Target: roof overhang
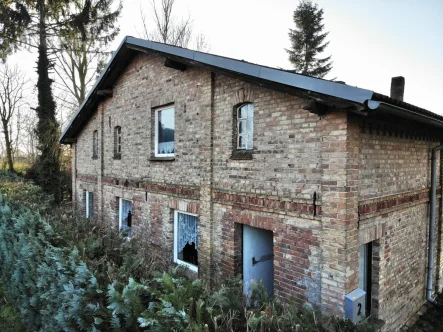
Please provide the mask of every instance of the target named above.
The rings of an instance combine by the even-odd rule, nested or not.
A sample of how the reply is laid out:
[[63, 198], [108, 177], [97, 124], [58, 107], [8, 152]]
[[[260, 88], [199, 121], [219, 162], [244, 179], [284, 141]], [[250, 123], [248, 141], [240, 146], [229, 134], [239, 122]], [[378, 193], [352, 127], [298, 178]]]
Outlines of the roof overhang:
[[[88, 95], [60, 137], [59, 143], [73, 143], [81, 129], [93, 114], [101, 98], [106, 97], [103, 92], [111, 89], [117, 79], [123, 72], [126, 66], [138, 52], [161, 55], [167, 59], [186, 65], [206, 68], [212, 72], [221, 73], [264, 87], [314, 100], [332, 107], [344, 109], [353, 109], [357, 111], [377, 111], [394, 113], [403, 117], [408, 116], [414, 121], [418, 121], [434, 126], [443, 127], [443, 117], [430, 112], [405, 103], [401, 106], [391, 105], [392, 101], [387, 97], [368, 90], [340, 83], [298, 74], [283, 70], [268, 67], [234, 59], [182, 48], [174, 46], [126, 36], [103, 71]], [[419, 112], [413, 110], [407, 111], [410, 107], [403, 107], [407, 105], [414, 107], [425, 112]], [[374, 100], [374, 96], [379, 98]]]

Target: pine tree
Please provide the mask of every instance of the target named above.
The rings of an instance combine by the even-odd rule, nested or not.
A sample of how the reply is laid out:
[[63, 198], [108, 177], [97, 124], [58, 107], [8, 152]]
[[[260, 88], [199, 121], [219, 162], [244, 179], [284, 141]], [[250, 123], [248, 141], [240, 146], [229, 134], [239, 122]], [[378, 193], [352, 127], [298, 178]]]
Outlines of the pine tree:
[[289, 56], [289, 60], [294, 66], [295, 72], [306, 75], [322, 78], [332, 69], [331, 55], [322, 59], [317, 56], [324, 51], [329, 43], [324, 41], [329, 32], [323, 32], [324, 27], [323, 20], [323, 10], [309, 0], [301, 0], [293, 14], [293, 18], [296, 28], [290, 30], [289, 35], [291, 43], [291, 49], [287, 50]]

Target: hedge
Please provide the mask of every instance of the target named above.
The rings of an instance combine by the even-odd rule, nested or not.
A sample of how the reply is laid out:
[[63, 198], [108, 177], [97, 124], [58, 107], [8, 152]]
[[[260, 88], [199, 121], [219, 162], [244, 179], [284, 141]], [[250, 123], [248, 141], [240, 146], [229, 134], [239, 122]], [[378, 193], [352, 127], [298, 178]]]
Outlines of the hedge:
[[169, 271], [154, 271], [148, 255], [136, 239], [128, 241], [95, 220], [86, 219], [73, 214], [70, 206], [59, 206], [37, 186], [24, 182], [22, 178], [5, 173], [0, 173], [0, 279], [0, 294], [4, 299], [0, 304], [0, 326], [5, 331], [23, 330], [42, 331], [252, 331], [374, 331], [372, 327], [365, 323], [356, 326], [350, 322], [316, 312], [281, 303], [276, 299], [269, 298], [262, 283], [251, 284], [250, 298], [244, 297], [240, 277], [229, 280], [217, 290], [209, 291], [201, 281], [189, 279], [181, 268], [174, 268]]

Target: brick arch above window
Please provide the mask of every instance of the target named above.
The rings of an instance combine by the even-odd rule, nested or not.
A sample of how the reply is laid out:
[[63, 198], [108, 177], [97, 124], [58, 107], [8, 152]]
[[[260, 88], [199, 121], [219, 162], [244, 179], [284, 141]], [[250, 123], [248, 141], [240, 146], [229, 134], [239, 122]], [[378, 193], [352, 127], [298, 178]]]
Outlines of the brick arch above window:
[[234, 92], [233, 101], [234, 99], [234, 104], [239, 105], [247, 103], [252, 103], [255, 99], [255, 90], [251, 88], [242, 88]]
[[114, 128], [114, 159], [121, 159], [122, 145], [122, 131], [121, 126], [117, 126], [115, 127]]

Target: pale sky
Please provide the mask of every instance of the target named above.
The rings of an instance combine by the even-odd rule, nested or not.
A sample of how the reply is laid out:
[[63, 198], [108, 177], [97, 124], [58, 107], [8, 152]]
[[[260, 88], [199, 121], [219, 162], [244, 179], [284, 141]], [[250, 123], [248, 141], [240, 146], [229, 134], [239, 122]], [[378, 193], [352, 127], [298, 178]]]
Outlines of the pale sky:
[[[443, 108], [440, 98], [443, 94], [443, 0], [318, 0], [317, 2], [324, 11], [325, 30], [330, 32], [327, 39], [330, 43], [324, 55], [332, 55], [333, 69], [326, 78], [336, 78], [350, 85], [369, 89], [389, 96], [391, 76], [405, 76], [405, 101], [443, 115]], [[269, 66], [291, 69], [284, 49], [290, 47], [288, 35], [289, 28], [295, 27], [292, 18], [298, 0], [176, 0], [174, 11], [177, 17], [191, 15], [194, 20], [194, 32], [204, 32], [211, 45], [210, 53], [231, 57]], [[121, 33], [114, 43], [114, 50], [127, 34], [138, 38], [141, 30], [140, 8], [142, 4], [149, 18], [152, 12], [148, 0], [123, 0], [124, 7], [120, 21]], [[22, 52], [13, 58], [27, 72], [34, 72], [36, 55], [27, 55]]]

